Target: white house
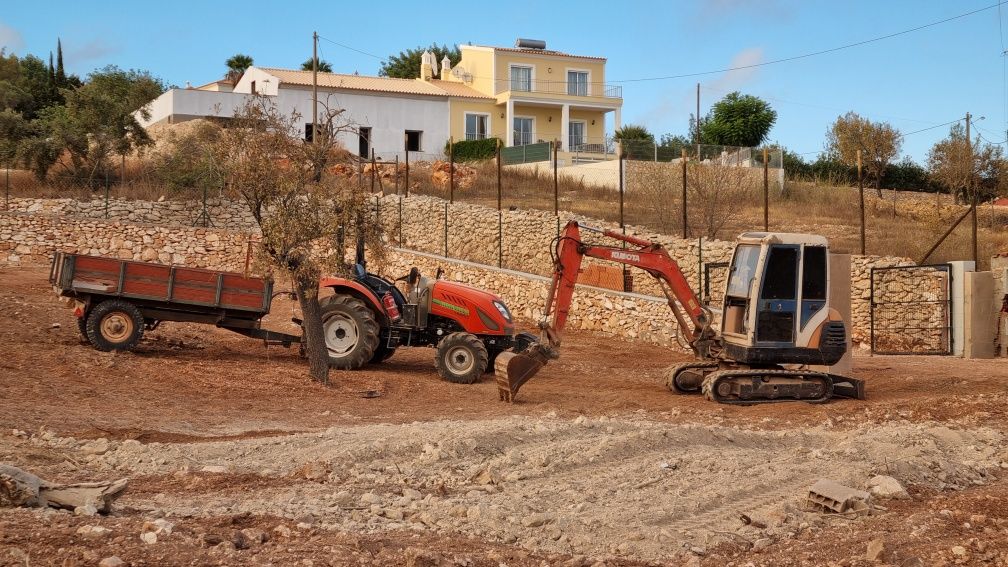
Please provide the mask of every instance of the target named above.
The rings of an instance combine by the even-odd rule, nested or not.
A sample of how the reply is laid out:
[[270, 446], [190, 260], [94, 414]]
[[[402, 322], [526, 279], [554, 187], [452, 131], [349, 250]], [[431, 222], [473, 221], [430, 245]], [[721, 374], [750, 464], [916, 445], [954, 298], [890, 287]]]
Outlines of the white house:
[[[373, 150], [377, 156], [391, 155], [407, 149], [417, 152], [441, 153], [450, 136], [449, 99], [493, 100], [466, 85], [431, 78], [405, 79], [325, 73], [318, 73], [318, 96], [320, 107], [343, 108], [348, 119], [356, 128], [357, 133], [345, 133], [340, 141], [350, 151], [366, 157]], [[295, 111], [300, 115], [298, 128], [307, 137], [311, 133], [312, 73], [308, 71], [250, 67], [230, 92], [221, 89], [220, 81], [190, 89], [170, 89], [149, 104], [150, 118], [137, 117], [145, 128], [158, 123], [174, 123], [201, 118], [230, 118], [245, 104], [252, 93], [275, 98], [277, 107], [286, 114]]]

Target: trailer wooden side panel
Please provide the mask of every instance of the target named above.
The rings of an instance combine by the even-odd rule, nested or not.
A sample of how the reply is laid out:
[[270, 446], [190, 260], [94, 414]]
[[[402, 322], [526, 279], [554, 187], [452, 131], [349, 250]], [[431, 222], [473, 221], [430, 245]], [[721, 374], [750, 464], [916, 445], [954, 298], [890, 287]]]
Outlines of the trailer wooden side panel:
[[[50, 277], [54, 284], [69, 284], [68, 290], [152, 301], [217, 309], [244, 311], [264, 314], [268, 312], [271, 299], [271, 284], [260, 278], [246, 278], [241, 274], [101, 257], [83, 255], [57, 254]], [[68, 269], [71, 273], [68, 283], [65, 273]]]

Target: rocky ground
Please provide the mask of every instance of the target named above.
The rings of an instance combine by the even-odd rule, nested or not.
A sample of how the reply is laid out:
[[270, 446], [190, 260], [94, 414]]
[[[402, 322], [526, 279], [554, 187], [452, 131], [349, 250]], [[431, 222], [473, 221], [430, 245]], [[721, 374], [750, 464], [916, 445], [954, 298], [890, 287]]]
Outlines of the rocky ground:
[[[662, 370], [683, 355], [584, 333], [569, 334], [562, 357], [523, 389], [517, 405], [500, 404], [490, 377], [470, 387], [439, 381], [428, 349], [405, 349], [381, 366], [355, 373], [334, 373], [330, 388], [309, 383], [297, 355], [222, 331], [193, 325], [164, 325], [129, 355], [100, 353], [81, 343], [71, 313], [56, 302], [40, 269], [0, 269], [0, 388], [0, 460], [57, 481], [130, 479], [130, 488], [107, 517], [48, 510], [0, 509], [0, 565], [349, 564], [463, 565], [644, 564], [737, 565], [1008, 564], [1008, 451], [1005, 447], [1008, 365], [1000, 361], [856, 356], [854, 373], [867, 381], [869, 400], [739, 407], [714, 406], [698, 398], [675, 396], [661, 386]], [[815, 512], [804, 505], [809, 486], [823, 477], [861, 489], [876, 475], [892, 477], [906, 490], [895, 498], [874, 497], [870, 512], [845, 516]], [[291, 315], [290, 304], [279, 303], [267, 323], [282, 329]]]

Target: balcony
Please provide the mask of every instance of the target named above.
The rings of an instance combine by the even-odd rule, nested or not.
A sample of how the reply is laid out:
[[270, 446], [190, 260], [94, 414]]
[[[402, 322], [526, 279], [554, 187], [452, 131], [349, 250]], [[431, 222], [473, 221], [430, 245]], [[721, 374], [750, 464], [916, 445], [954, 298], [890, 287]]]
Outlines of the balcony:
[[495, 81], [495, 93], [499, 94], [510, 91], [512, 94], [529, 93], [566, 96], [622, 99], [622, 86], [602, 83], [509, 79]]

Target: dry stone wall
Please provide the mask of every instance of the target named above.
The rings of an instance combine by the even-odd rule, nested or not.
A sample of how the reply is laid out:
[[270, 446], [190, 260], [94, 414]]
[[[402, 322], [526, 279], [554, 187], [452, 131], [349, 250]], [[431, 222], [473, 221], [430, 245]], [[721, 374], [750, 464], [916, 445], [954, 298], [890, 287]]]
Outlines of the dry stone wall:
[[[249, 234], [255, 233], [254, 224], [239, 202], [210, 201], [211, 227], [206, 229], [191, 227], [202, 211], [202, 202], [111, 201], [106, 221], [104, 200], [82, 202], [69, 199], [12, 199], [12, 212], [0, 213], [0, 263], [11, 265], [44, 263], [54, 249], [211, 268], [241, 270]], [[504, 210], [464, 203], [446, 204], [444, 200], [422, 196], [394, 196], [376, 197], [374, 211], [388, 231], [389, 242], [400, 247], [434, 255], [446, 254], [463, 262], [419, 256], [418, 265], [432, 274], [436, 264], [456, 267], [461, 280], [497, 291], [521, 312], [533, 319], [545, 298], [544, 281], [527, 275], [548, 276], [552, 271], [551, 244], [558, 231], [558, 216], [539, 210]], [[658, 285], [642, 271], [632, 270], [635, 291], [648, 297], [602, 301], [600, 297], [625, 297], [614, 293], [592, 296], [577, 294], [586, 315], [571, 322], [581, 328], [618, 333], [662, 343], [675, 342], [674, 331]], [[729, 261], [733, 243], [722, 241], [688, 241], [628, 225], [626, 233], [662, 243], [677, 262], [694, 289], [701, 289], [703, 264]], [[870, 267], [912, 264], [907, 258], [856, 256], [852, 258], [852, 335], [855, 343], [868, 343], [870, 327]], [[561, 223], [572, 217], [593, 227], [619, 229], [615, 224], [561, 212]], [[711, 288], [715, 303], [724, 284], [725, 270], [714, 270]], [[583, 230], [583, 238], [589, 242], [603, 242], [598, 235]], [[514, 285], [493, 284], [495, 277]]]
[[[54, 215], [77, 218], [117, 221], [164, 226], [190, 227], [204, 224], [204, 205], [202, 201], [151, 201], [112, 199], [107, 202], [101, 198], [85, 201], [70, 199], [11, 198], [9, 211], [47, 215]], [[252, 230], [256, 223], [242, 203], [224, 199], [207, 199], [205, 217], [209, 227], [237, 230]]]
[[[32, 214], [0, 213], [0, 266], [48, 265], [54, 252], [63, 251], [159, 262], [221, 270], [241, 271], [244, 267], [249, 233], [217, 229], [163, 227]], [[583, 287], [576, 295], [569, 324], [571, 328], [590, 330], [613, 336], [643, 340], [658, 344], [677, 346], [676, 330], [663, 301], [648, 297]], [[537, 320], [541, 317], [549, 282], [548, 278], [510, 271], [403, 250], [393, 250], [382, 271], [388, 274], [402, 274], [413, 266], [432, 276], [440, 266], [451, 279], [495, 292], [503, 297], [515, 314], [527, 320]]]

